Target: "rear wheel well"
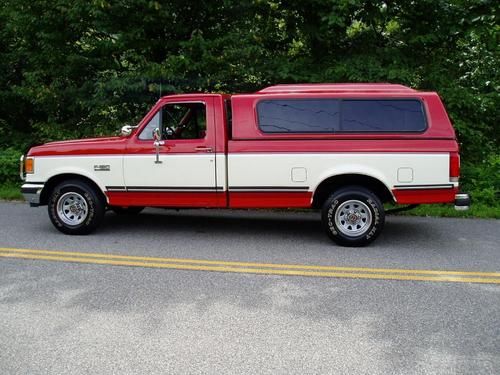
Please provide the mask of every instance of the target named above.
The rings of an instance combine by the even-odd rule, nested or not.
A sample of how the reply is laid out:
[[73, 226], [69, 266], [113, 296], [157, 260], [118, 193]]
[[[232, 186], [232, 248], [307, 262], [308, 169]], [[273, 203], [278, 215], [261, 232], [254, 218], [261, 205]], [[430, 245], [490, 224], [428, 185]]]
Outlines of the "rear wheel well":
[[106, 197], [102, 191], [99, 187], [94, 181], [87, 177], [81, 175], [75, 174], [61, 174], [52, 177], [45, 183], [40, 198], [40, 205], [44, 205], [48, 204], [49, 197], [56, 186], [65, 181], [70, 180], [79, 180], [84, 182], [91, 186], [95, 191], [98, 196], [102, 201], [104, 205], [107, 203]]
[[333, 176], [323, 181], [317, 188], [314, 194], [312, 208], [321, 208], [330, 195], [335, 191], [345, 186], [352, 185], [362, 186], [376, 194], [382, 203], [390, 202], [394, 200], [391, 193], [384, 183], [377, 179], [369, 176], [357, 174], [345, 174]]

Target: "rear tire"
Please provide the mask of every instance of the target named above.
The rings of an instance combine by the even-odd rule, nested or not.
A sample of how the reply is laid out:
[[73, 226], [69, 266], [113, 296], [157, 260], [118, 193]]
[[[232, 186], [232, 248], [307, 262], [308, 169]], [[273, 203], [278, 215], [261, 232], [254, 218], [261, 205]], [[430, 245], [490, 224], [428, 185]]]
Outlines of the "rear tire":
[[56, 186], [49, 197], [48, 206], [48, 213], [52, 223], [62, 233], [74, 235], [83, 235], [91, 233], [101, 222], [105, 212], [105, 204], [96, 189], [86, 182], [79, 180], [68, 180]]
[[325, 202], [322, 209], [322, 220], [325, 231], [332, 240], [341, 246], [356, 247], [364, 246], [370, 243], [378, 237], [382, 230], [385, 222], [385, 215], [383, 206], [379, 198], [371, 191], [363, 187], [354, 185], [342, 188], [333, 193]]

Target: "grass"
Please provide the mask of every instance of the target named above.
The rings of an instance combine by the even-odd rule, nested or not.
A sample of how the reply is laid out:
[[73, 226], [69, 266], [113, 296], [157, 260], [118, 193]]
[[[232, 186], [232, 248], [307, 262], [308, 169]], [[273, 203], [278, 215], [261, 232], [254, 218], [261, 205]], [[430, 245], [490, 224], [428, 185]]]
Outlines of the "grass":
[[[398, 213], [394, 215], [413, 216], [449, 217], [468, 218], [489, 218], [500, 219], [500, 205], [492, 206], [479, 203], [473, 203], [468, 211], [456, 211], [452, 205], [440, 205], [436, 204], [432, 205], [421, 205], [411, 210]], [[0, 200], [23, 200], [19, 185], [9, 184], [0, 185]], [[392, 205], [386, 205], [386, 209], [397, 207]]]
[[20, 190], [20, 186], [18, 185], [14, 185], [7, 184], [3, 185], [0, 185], [0, 199], [7, 200], [23, 200], [23, 197]]
[[[492, 206], [479, 203], [473, 203], [468, 211], [459, 211], [455, 210], [453, 204], [447, 205], [434, 204], [432, 205], [421, 205], [411, 210], [398, 213], [394, 215], [413, 216], [447, 217], [466, 218], [489, 218], [500, 219], [500, 205]], [[386, 209], [397, 207], [392, 205], [387, 205]]]

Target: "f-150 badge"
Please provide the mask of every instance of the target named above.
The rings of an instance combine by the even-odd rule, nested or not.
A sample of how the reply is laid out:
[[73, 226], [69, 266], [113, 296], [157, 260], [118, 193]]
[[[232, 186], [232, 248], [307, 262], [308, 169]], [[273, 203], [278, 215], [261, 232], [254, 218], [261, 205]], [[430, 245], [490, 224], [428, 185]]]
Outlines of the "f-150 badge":
[[110, 171], [110, 165], [94, 165], [94, 171]]

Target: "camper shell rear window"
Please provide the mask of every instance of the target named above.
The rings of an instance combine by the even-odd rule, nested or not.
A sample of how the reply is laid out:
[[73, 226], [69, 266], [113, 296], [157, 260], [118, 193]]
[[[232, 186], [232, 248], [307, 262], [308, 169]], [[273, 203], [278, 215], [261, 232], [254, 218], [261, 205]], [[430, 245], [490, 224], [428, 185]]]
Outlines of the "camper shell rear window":
[[260, 101], [257, 105], [258, 126], [263, 133], [379, 133], [420, 132], [426, 131], [427, 126], [424, 109], [420, 100], [416, 99], [268, 99]]

